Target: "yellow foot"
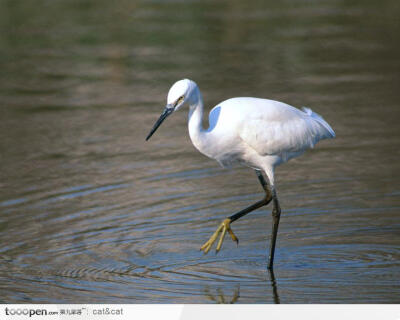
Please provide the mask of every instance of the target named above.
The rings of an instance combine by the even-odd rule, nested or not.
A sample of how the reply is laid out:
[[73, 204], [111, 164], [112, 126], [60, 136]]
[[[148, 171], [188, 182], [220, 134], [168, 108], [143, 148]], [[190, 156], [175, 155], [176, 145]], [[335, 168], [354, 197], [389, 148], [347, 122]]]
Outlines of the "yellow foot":
[[228, 232], [230, 235], [233, 241], [234, 241], [238, 244], [239, 240], [238, 239], [233, 232], [230, 227], [231, 220], [227, 217], [220, 225], [215, 232], [210, 238], [199, 250], [203, 250], [205, 254], [207, 254], [218, 237], [219, 233], [221, 233], [221, 235], [218, 244], [217, 243], [216, 253], [218, 253], [221, 248], [226, 232]]

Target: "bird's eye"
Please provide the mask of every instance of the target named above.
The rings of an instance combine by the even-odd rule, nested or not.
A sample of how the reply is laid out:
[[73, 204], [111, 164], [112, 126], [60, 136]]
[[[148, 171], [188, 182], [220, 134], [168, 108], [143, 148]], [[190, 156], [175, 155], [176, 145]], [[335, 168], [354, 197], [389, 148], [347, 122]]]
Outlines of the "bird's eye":
[[183, 102], [184, 98], [184, 96], [182, 96], [177, 100], [177, 104], [181, 104], [179, 103]]

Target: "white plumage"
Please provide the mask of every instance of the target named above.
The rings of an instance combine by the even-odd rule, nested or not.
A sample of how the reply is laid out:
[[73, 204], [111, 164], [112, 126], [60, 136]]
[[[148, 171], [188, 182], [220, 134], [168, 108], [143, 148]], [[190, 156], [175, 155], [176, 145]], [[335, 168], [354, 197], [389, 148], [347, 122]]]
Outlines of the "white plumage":
[[[216, 160], [223, 166], [229, 166], [236, 162], [254, 168], [263, 187], [266, 192], [266, 198], [247, 208], [225, 220], [217, 231], [201, 249], [207, 253], [219, 232], [223, 232], [216, 251], [221, 247], [222, 241], [226, 231], [230, 233], [233, 240], [237, 240], [230, 228], [229, 224], [251, 211], [274, 200], [273, 216], [275, 220], [271, 245], [269, 267], [272, 268], [276, 236], [279, 220], [280, 210], [274, 186], [274, 168], [278, 165], [298, 156], [321, 140], [335, 137], [335, 133], [328, 123], [319, 115], [308, 108], [298, 109], [281, 102], [265, 99], [247, 97], [233, 98], [222, 102], [212, 109], [209, 115], [209, 126], [206, 130], [202, 127], [203, 109], [203, 100], [199, 89], [195, 82], [185, 79], [177, 82], [172, 86], [168, 94], [167, 105], [163, 112], [146, 139], [148, 140], [165, 118], [186, 103], [190, 106], [188, 125], [191, 141], [198, 150], [207, 156]], [[267, 183], [262, 176], [261, 171], [265, 172], [268, 178]]]
[[[230, 166], [236, 162], [265, 171], [271, 183], [274, 184], [274, 176], [273, 171], [274, 167], [295, 157], [300, 155], [309, 148], [313, 148], [318, 141], [336, 136], [334, 132], [327, 122], [319, 115], [307, 108], [302, 111], [282, 102], [265, 99], [246, 97], [232, 98], [222, 102], [212, 109], [209, 116], [209, 129], [203, 129], [201, 125], [202, 121], [203, 103], [200, 92], [196, 84], [189, 80], [180, 80], [187, 82], [187, 86], [192, 88], [193, 102], [190, 106], [189, 121], [189, 132], [192, 142], [199, 151], [211, 158], [216, 159], [223, 167]], [[179, 92], [171, 96], [180, 96]], [[170, 90], [175, 91], [174, 85]]]

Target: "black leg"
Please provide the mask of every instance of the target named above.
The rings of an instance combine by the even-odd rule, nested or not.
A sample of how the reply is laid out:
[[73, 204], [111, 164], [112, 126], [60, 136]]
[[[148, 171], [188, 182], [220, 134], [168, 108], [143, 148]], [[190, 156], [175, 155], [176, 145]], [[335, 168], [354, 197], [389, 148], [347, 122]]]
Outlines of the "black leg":
[[224, 237], [227, 231], [234, 242], [238, 243], [238, 238], [234, 234], [230, 227], [230, 224], [235, 221], [247, 214], [259, 208], [268, 204], [273, 198], [273, 192], [260, 171], [256, 170], [257, 176], [265, 192], [265, 197], [261, 200], [246, 208], [225, 219], [220, 225], [208, 241], [201, 246], [200, 250], [203, 250], [205, 254], [209, 251], [211, 247], [221, 233], [219, 241], [216, 248], [216, 252], [218, 252], [222, 245]]
[[276, 243], [277, 236], [280, 217], [281, 211], [277, 196], [275, 190], [272, 191], [273, 206], [272, 215], [273, 221], [271, 239], [269, 256], [268, 269], [272, 270]]
[[229, 217], [231, 223], [237, 220], [247, 214], [261, 207], [266, 205], [273, 199], [272, 192], [268, 184], [262, 174], [259, 170], [255, 170], [255, 171], [260, 182], [266, 194], [264, 198], [265, 199], [263, 199], [244, 209], [240, 211]]
[[207, 253], [210, 249], [212, 245], [216, 240], [219, 234], [221, 233], [220, 239], [217, 246], [216, 251], [217, 253], [220, 249], [226, 232], [230, 234], [232, 240], [238, 242], [238, 238], [234, 234], [230, 227], [230, 224], [235, 221], [249, 213], [259, 208], [268, 204], [273, 200], [273, 206], [272, 215], [273, 221], [271, 238], [268, 265], [268, 269], [272, 270], [277, 236], [280, 217], [281, 211], [278, 199], [275, 190], [271, 186], [265, 179], [260, 170], [255, 170], [260, 183], [265, 191], [265, 197], [261, 200], [246, 208], [234, 214], [228, 218], [223, 221], [216, 231], [210, 238], [200, 249]]
[[278, 293], [277, 285], [275, 277], [273, 270], [274, 269], [269, 269], [270, 280], [272, 288], [274, 303], [276, 304], [280, 304], [280, 299]]

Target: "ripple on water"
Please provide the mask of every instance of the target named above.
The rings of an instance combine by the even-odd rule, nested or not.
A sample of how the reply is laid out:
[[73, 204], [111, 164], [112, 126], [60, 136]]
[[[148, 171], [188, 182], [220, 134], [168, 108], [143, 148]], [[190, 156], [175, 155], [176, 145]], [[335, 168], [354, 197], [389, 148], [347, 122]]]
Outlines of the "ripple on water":
[[[133, 7], [127, 2], [117, 8], [104, 0], [97, 0], [95, 6], [66, 6], [62, 0], [45, 7], [51, 15], [25, 1], [9, 7], [0, 1], [0, 12], [13, 18], [2, 21], [12, 37], [0, 38], [2, 53], [0, 80], [2, 108], [0, 135], [1, 172], [0, 187], [0, 301], [6, 303], [32, 302], [37, 303], [130, 303], [135, 302], [150, 303], [399, 303], [400, 289], [397, 285], [400, 275], [399, 173], [398, 79], [399, 43], [393, 32], [399, 28], [397, 10], [382, 10], [379, 2], [370, 1], [356, 2], [321, 1], [277, 2], [272, 6], [266, 2], [202, 2], [146, 3]], [[167, 87], [190, 69], [205, 96], [207, 109], [228, 97], [239, 95], [266, 97], [298, 106], [306, 105], [324, 116], [337, 133], [337, 139], [323, 142], [303, 156], [276, 170], [276, 183], [282, 209], [274, 276], [265, 269], [271, 226], [270, 206], [252, 213], [234, 224], [233, 229], [241, 240], [238, 247], [227, 238], [219, 254], [203, 255], [198, 249], [225, 217], [259, 199], [263, 192], [250, 168], [222, 170], [217, 163], [197, 153], [187, 135], [187, 115], [177, 115], [168, 119], [151, 142], [145, 142], [145, 136], [159, 115]], [[187, 31], [196, 31], [196, 44], [188, 51]], [[172, 27], [169, 18], [179, 10], [180, 28]], [[44, 36], [33, 37], [29, 30], [46, 31]], [[14, 21], [24, 21], [24, 28], [15, 28]], [[179, 38], [172, 50], [170, 40]]]

